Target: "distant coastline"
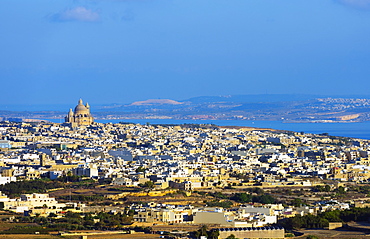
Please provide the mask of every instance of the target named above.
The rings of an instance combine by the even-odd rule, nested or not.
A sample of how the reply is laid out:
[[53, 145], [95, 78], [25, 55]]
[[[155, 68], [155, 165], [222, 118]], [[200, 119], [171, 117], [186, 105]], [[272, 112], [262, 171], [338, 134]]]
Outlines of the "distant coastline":
[[[298, 122], [274, 121], [265, 121], [233, 120], [184, 120], [162, 119], [117, 119], [101, 120], [97, 119], [96, 122], [103, 123], [114, 123], [125, 122], [123, 123], [150, 124], [213, 124], [219, 126], [236, 126], [256, 128], [291, 131], [298, 132], [302, 132], [316, 134], [328, 133], [329, 135], [365, 139], [370, 139], [370, 121], [345, 123], [341, 122], [332, 123], [312, 122]], [[44, 119], [56, 123], [61, 123], [59, 119]]]
[[355, 123], [368, 122], [366, 121], [362, 121], [356, 120], [350, 121], [334, 120], [309, 120], [311, 121], [305, 120], [300, 121], [298, 120], [288, 120], [284, 121], [281, 122], [285, 123], [322, 123], [326, 124], [337, 123]]

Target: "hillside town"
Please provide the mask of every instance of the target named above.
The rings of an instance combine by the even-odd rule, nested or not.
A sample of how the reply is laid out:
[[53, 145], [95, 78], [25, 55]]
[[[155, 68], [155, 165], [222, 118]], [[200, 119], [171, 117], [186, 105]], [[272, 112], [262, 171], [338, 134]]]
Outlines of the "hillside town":
[[[146, 227], [154, 227], [160, 225], [174, 225], [178, 227], [193, 225], [208, 225], [217, 231], [217, 238], [226, 238], [232, 234], [238, 237], [259, 238], [283, 238], [286, 234], [279, 221], [298, 216], [315, 215], [336, 210], [340, 211], [349, 210], [354, 207], [367, 207], [370, 191], [368, 185], [370, 174], [370, 141], [332, 136], [325, 134], [320, 135], [244, 127], [221, 127], [213, 125], [145, 125], [125, 123], [94, 123], [87, 104], [83, 105], [81, 99], [74, 112], [70, 110], [63, 124], [44, 122], [29, 123], [4, 121], [0, 123], [0, 184], [2, 192], [0, 199], [2, 209], [28, 217], [47, 217], [64, 218], [67, 212], [94, 215], [101, 212], [128, 214], [125, 224]], [[7, 185], [25, 184], [32, 181], [35, 189], [38, 182], [47, 182], [49, 186], [44, 192], [27, 190], [7, 194]], [[87, 186], [78, 194], [83, 182], [91, 183], [90, 192], [86, 191]], [[342, 223], [334, 222], [325, 226], [332, 228], [342, 227]], [[103, 228], [99, 219], [94, 219], [93, 226]], [[52, 186], [50, 182], [59, 182]]]

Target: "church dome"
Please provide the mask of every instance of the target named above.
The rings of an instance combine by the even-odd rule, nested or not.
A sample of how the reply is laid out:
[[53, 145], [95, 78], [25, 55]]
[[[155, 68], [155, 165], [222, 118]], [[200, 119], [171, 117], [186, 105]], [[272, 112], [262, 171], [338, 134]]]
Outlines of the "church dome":
[[84, 105], [82, 101], [82, 99], [80, 99], [77, 106], [74, 109], [74, 113], [71, 108], [70, 110], [65, 118], [65, 122], [69, 124], [72, 128], [79, 127], [83, 127], [91, 125], [94, 121], [94, 119], [90, 112], [90, 108], [89, 104]]
[[74, 112], [75, 115], [86, 115], [90, 114], [89, 109], [84, 106], [82, 101], [80, 98], [78, 105], [75, 107]]

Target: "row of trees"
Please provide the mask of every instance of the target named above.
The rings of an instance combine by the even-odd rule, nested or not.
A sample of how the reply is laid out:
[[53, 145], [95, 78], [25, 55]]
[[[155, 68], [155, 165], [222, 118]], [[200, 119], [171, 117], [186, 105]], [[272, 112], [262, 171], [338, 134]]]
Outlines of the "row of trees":
[[218, 200], [214, 200], [212, 201], [208, 201], [207, 204], [209, 207], [216, 207], [231, 208], [233, 204], [234, 203], [228, 200], [224, 200], [220, 201]]
[[46, 178], [42, 179], [28, 180], [12, 182], [2, 185], [0, 185], [0, 191], [12, 197], [27, 193], [44, 193], [51, 189], [60, 188], [94, 188], [98, 183], [93, 180], [89, 179], [82, 179], [81, 177], [70, 174], [65, 175], [55, 180], [46, 179]]
[[[219, 205], [215, 205], [217, 204], [217, 200], [212, 201], [206, 203], [210, 206], [215, 206], [230, 207], [232, 204], [232, 202], [227, 200], [232, 200], [239, 203], [249, 203], [256, 202], [254, 203], [272, 204], [277, 202], [278, 200], [272, 196], [268, 194], [265, 194], [263, 190], [259, 188], [252, 188], [247, 190], [249, 191], [245, 193], [224, 194], [220, 192], [208, 193], [208, 195], [213, 197], [219, 200]], [[222, 206], [222, 205], [226, 205], [227, 206]]]
[[0, 185], [0, 190], [8, 195], [13, 196], [26, 193], [44, 193], [49, 189], [51, 189], [63, 187], [64, 183], [57, 181], [46, 180], [42, 179], [43, 180], [40, 179], [36, 180], [22, 181], [12, 182], [2, 185]]
[[208, 230], [208, 227], [206, 225], [202, 225], [200, 229], [196, 231], [190, 232], [190, 236], [193, 238], [200, 238], [202, 236], [206, 237], [208, 239], [217, 239], [219, 235], [219, 231], [217, 230]]
[[302, 216], [298, 215], [294, 217], [280, 220], [278, 224], [289, 230], [295, 229], [306, 228], [320, 228], [327, 227], [330, 222], [348, 222], [352, 221], [356, 222], [367, 221], [370, 217], [370, 208], [351, 208], [343, 211], [337, 210], [325, 212], [317, 215], [308, 215]]
[[308, 215], [302, 216], [298, 215], [292, 218], [283, 219], [279, 221], [279, 224], [286, 229], [290, 230], [304, 228], [323, 228], [328, 226], [329, 225], [329, 221], [319, 216], [312, 215]]
[[62, 196], [57, 197], [60, 199], [76, 201], [83, 202], [92, 202], [97, 201], [101, 202], [106, 199], [105, 198], [105, 197], [101, 195], [69, 195], [66, 195]]
[[333, 190], [331, 189], [330, 185], [324, 185], [326, 186], [318, 185], [314, 187], [313, 186], [312, 191], [317, 192], [335, 192], [339, 194], [344, 194], [345, 192], [345, 188], [341, 186], [340, 186], [337, 188]]
[[75, 230], [90, 230], [94, 229], [99, 230], [106, 230], [119, 229], [123, 228], [123, 226], [131, 224], [133, 219], [134, 211], [126, 209], [125, 213], [121, 213], [111, 214], [113, 213], [100, 212], [95, 215], [88, 213], [84, 214], [69, 212], [65, 213], [64, 217], [58, 219], [55, 214], [51, 214], [47, 217], [32, 217], [26, 216], [17, 218], [20, 222], [31, 223], [35, 223], [39, 225], [37, 227], [41, 226], [47, 229], [46, 231]]
[[245, 193], [235, 193], [230, 199], [235, 201], [237, 202], [244, 203], [257, 202], [255, 203], [271, 204], [276, 203], [277, 201], [274, 197], [268, 194], [257, 195], [253, 195]]

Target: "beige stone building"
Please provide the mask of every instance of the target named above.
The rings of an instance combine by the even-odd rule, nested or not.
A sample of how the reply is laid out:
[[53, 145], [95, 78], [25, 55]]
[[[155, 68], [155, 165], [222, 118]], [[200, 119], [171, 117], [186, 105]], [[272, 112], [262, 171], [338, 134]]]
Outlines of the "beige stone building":
[[181, 209], [156, 208], [147, 208], [147, 209], [140, 211], [136, 212], [134, 216], [134, 221], [138, 222], [155, 223], [182, 223], [184, 219], [182, 215], [187, 214], [189, 213]]
[[66, 205], [63, 203], [58, 203], [54, 198], [50, 198], [48, 194], [40, 194], [35, 193], [31, 194], [21, 194], [20, 198], [14, 199], [9, 199], [7, 196], [3, 195], [0, 197], [1, 205], [1, 209], [8, 210], [20, 213], [27, 211], [32, 211], [36, 209], [42, 209], [42, 214], [57, 213], [61, 212]]
[[88, 103], [87, 102], [84, 106], [82, 99], [80, 99], [77, 106], [75, 108], [73, 113], [72, 109], [71, 108], [68, 114], [65, 118], [65, 123], [70, 124], [71, 127], [90, 126], [94, 121], [94, 119], [92, 116], [90, 112], [90, 107]]

